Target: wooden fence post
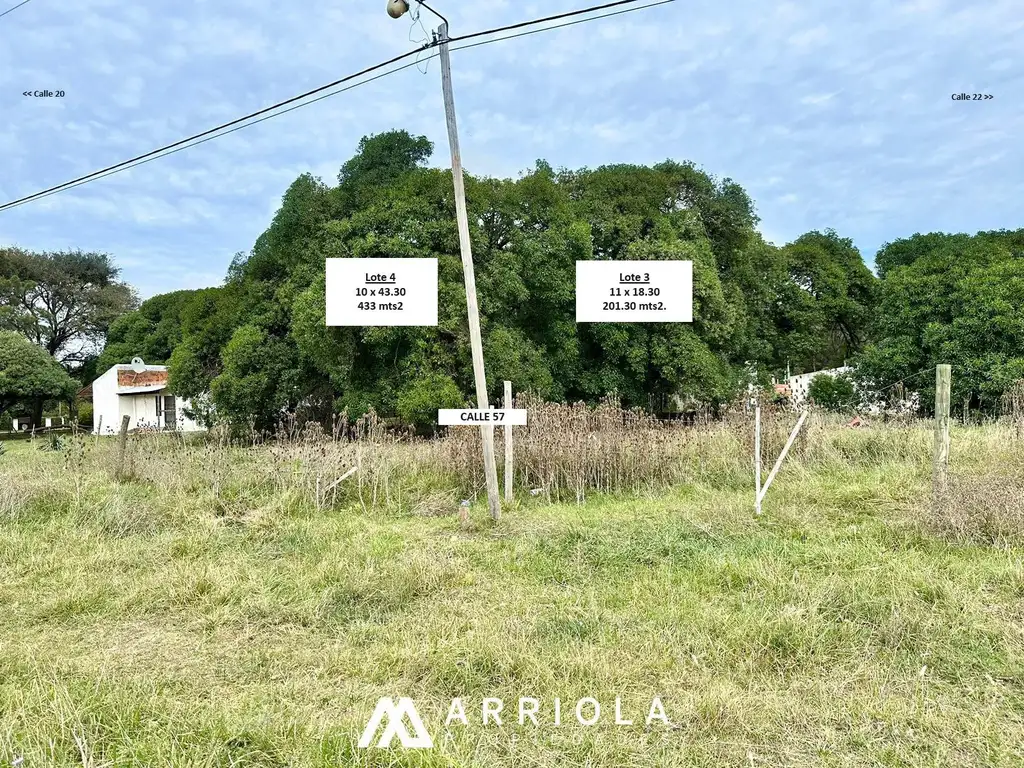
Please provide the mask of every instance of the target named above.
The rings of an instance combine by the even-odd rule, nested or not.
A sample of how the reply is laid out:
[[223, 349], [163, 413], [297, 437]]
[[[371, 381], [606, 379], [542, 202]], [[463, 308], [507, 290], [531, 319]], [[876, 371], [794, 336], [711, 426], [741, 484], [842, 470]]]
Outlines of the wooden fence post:
[[[512, 428], [511, 424], [505, 424], [503, 433], [505, 457], [504, 472], [504, 499], [509, 502], [513, 500], [513, 445]], [[504, 409], [509, 410], [515, 406], [512, 399], [512, 381], [504, 381]]]
[[116, 477], [119, 481], [124, 478], [124, 466], [126, 454], [127, 440], [128, 431], [130, 419], [129, 415], [124, 415], [122, 419], [119, 437], [119, 451], [117, 468], [116, 473]]
[[759, 402], [755, 407], [754, 463], [755, 485], [755, 514], [761, 515], [761, 503], [762, 499], [761, 494], [761, 410]]
[[950, 443], [949, 428], [950, 412], [951, 366], [947, 364], [941, 364], [936, 366], [935, 425], [933, 471], [933, 490], [937, 499], [945, 495], [948, 485], [948, 466]]

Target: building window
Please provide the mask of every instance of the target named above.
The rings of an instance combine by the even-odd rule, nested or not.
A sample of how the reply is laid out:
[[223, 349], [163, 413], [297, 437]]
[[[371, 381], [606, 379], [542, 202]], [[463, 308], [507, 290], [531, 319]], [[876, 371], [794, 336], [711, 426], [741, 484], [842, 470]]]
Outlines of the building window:
[[176, 401], [174, 396], [166, 396], [156, 395], [156, 406], [157, 422], [165, 429], [175, 430], [177, 426], [176, 409]]

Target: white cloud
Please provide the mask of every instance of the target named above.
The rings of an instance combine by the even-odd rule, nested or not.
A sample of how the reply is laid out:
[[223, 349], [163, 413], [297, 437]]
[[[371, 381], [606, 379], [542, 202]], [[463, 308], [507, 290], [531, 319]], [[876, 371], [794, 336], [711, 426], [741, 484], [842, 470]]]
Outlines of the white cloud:
[[837, 92], [809, 95], [800, 99], [800, 104], [811, 105], [815, 105], [824, 104], [831, 101], [839, 92]]
[[[1024, 76], [1018, 41], [1024, 22], [1016, 0], [939, 0], [779, 3], [768, 9], [754, 0], [727, 5], [683, 2], [452, 53], [464, 164], [475, 173], [513, 177], [542, 156], [558, 167], [690, 159], [717, 176], [730, 176], [746, 187], [757, 205], [767, 239], [783, 243], [810, 229], [835, 228], [870, 256], [880, 243], [921, 230], [1017, 227], [1024, 172], [1024, 118], [1016, 101]], [[411, 20], [390, 21], [377, 2], [297, 6], [263, 0], [154, 0], [127, 6], [117, 0], [80, 0], [59, 14], [33, 2], [4, 19], [5, 44], [0, 49], [0, 194], [11, 200], [240, 116], [410, 49]], [[239, 132], [39, 202], [0, 212], [0, 241], [35, 248], [81, 247], [111, 252], [144, 294], [218, 282], [234, 252], [249, 249], [268, 223], [290, 181], [306, 170], [331, 182], [362, 136], [400, 126], [435, 141], [435, 166], [449, 162], [437, 60], [424, 75], [410, 69]], [[452, 35], [574, 9], [575, 0], [520, 3], [493, 0], [487, 3], [447, 3]], [[977, 89], [995, 94], [993, 101], [953, 103], [950, 93]], [[23, 89], [64, 87], [63, 100], [22, 98]], [[438, 23], [425, 12], [422, 21], [429, 30]]]

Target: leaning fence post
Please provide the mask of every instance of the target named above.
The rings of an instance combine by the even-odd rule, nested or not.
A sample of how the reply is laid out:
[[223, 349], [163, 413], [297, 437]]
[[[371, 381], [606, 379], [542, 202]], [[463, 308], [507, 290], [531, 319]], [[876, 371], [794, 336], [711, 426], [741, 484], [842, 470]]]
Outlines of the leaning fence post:
[[[509, 502], [512, 501], [513, 491], [513, 459], [512, 426], [506, 423], [503, 428], [504, 448], [505, 453], [504, 474], [504, 499]], [[512, 401], [512, 385], [511, 381], [504, 381], [504, 408], [507, 410], [513, 409], [514, 405]]]
[[796, 438], [808, 414], [808, 410], [803, 410], [795, 426], [774, 465], [759, 493], [759, 503], [764, 497], [777, 474], [784, 460]]
[[119, 437], [119, 451], [117, 468], [116, 473], [116, 478], [120, 480], [124, 478], [124, 467], [127, 443], [127, 437], [130, 419], [129, 415], [123, 415]]
[[933, 469], [933, 491], [937, 499], [945, 495], [948, 484], [948, 464], [950, 444], [949, 428], [950, 412], [951, 366], [947, 364], [941, 364], [936, 366], [935, 425]]

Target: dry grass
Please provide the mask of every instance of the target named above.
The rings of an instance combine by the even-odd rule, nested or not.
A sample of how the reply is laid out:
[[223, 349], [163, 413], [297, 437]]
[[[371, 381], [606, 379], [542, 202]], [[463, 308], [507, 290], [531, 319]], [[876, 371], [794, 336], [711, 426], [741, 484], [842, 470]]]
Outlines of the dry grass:
[[[458, 513], [461, 499], [479, 501], [485, 489], [478, 428], [455, 428], [443, 437], [423, 441], [387, 428], [372, 412], [354, 422], [339, 418], [328, 432], [317, 425], [283, 425], [271, 439], [232, 444], [221, 435], [189, 436], [143, 433], [130, 435], [123, 473], [131, 486], [157, 488], [170, 507], [209, 506], [226, 519], [244, 520], [276, 508], [308, 505], [323, 511], [358, 504], [364, 511], [439, 516]], [[582, 504], [593, 494], [643, 497], [686, 485], [704, 485], [731, 491], [747, 490], [753, 485], [753, 415], [741, 407], [730, 410], [721, 421], [696, 425], [659, 421], [638, 410], [623, 410], [607, 400], [594, 409], [582, 404], [553, 404], [521, 394], [515, 406], [529, 410], [529, 425], [513, 429], [515, 495]], [[1007, 541], [1024, 537], [1020, 516], [1020, 477], [1024, 475], [1024, 440], [1018, 437], [1015, 420], [1008, 419], [984, 428], [956, 428], [960, 463], [969, 470], [954, 480], [945, 505], [935, 505], [927, 495], [913, 500], [914, 513], [933, 531], [961, 540]], [[839, 479], [855, 470], [886, 467], [927, 476], [934, 450], [931, 421], [872, 422], [867, 428], [847, 428], [845, 418], [815, 411], [809, 415], [786, 460], [782, 477], [797, 478], [830, 471]], [[72, 506], [83, 507], [90, 473], [101, 472], [115, 478], [120, 455], [116, 441], [76, 435], [63, 441], [64, 476], [74, 487]], [[788, 409], [765, 407], [762, 411], [762, 467], [766, 477], [798, 418]], [[0, 490], [0, 512], [16, 505], [9, 485]], [[494, 429], [499, 470], [503, 467], [504, 429]]]
[[953, 541], [982, 543], [999, 547], [1008, 547], [1024, 542], [1024, 475], [1009, 476], [990, 472], [979, 476], [954, 476], [950, 479], [948, 492], [937, 500], [926, 520], [929, 527], [937, 533]]
[[[139, 434], [129, 447], [130, 480], [115, 482], [116, 443], [77, 436], [56, 454], [17, 444], [0, 461], [0, 594], [7, 630], [0, 638], [0, 765], [24, 756], [26, 766], [444, 766], [448, 768], [574, 765], [607, 768], [651, 766], [1017, 766], [1024, 762], [1024, 635], [1020, 634], [1024, 581], [1019, 538], [958, 533], [967, 523], [933, 527], [930, 488], [932, 437], [928, 424], [847, 429], [823, 414], [813, 415], [757, 519], [753, 514], [749, 416], [736, 412], [715, 426], [659, 425], [620, 412], [560, 406], [531, 411], [532, 426], [516, 432], [517, 500], [495, 526], [476, 508], [467, 526], [451, 516], [479, 484], [479, 431], [472, 429], [424, 443], [386, 432], [374, 418], [331, 432], [287, 430], [264, 446]], [[662, 697], [674, 727], [454, 728], [434, 751], [359, 751], [353, 745], [379, 696], [411, 695], [437, 737], [452, 695], [479, 713], [482, 697], [597, 697], [607, 705], [621, 695], [634, 716], [654, 694]], [[1010, 427], [953, 428], [952, 459], [956, 492], [971, 516], [1013, 497], [1014, 479], [1024, 475], [1024, 452]], [[765, 464], [779, 451], [796, 415], [765, 413]], [[360, 471], [331, 487], [355, 465]]]

